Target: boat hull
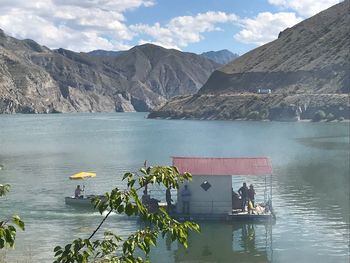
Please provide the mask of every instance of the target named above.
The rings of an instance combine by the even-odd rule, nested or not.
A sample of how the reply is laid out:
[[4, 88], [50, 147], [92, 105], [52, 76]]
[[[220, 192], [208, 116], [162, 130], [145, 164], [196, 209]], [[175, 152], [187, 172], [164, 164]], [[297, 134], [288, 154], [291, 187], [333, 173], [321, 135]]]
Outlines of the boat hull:
[[185, 214], [171, 213], [171, 216], [181, 221], [189, 220], [200, 221], [215, 221], [238, 222], [247, 222], [258, 223], [275, 222], [276, 218], [275, 214], [274, 213], [264, 214], [253, 214], [243, 213], [239, 214], [235, 213], [227, 214]]
[[[71, 206], [80, 207], [93, 208], [94, 206], [92, 203], [92, 199], [97, 196], [91, 195], [83, 198], [69, 197], [65, 197], [65, 202], [66, 204]], [[103, 196], [98, 196], [101, 199], [103, 199]]]

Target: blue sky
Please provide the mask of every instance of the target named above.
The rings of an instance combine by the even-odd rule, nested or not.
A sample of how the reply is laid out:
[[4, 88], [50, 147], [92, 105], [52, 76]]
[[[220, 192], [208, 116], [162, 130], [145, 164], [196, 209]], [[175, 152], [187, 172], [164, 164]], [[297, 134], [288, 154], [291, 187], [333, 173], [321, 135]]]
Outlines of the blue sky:
[[232, 0], [99, 0], [0, 0], [0, 26], [7, 34], [21, 39], [30, 38], [53, 49], [61, 47], [77, 51], [88, 51], [96, 49], [115, 50], [124, 50], [136, 45], [150, 42], [168, 48], [174, 48], [185, 51], [199, 53], [211, 50], [227, 49], [238, 54], [242, 54], [254, 48], [277, 38], [279, 32], [339, 2], [339, 0], [254, 0], [246, 1]]
[[[261, 0], [255, 0], [245, 1], [223, 0], [200, 0], [190, 1], [182, 0], [170, 1], [158, 0], [155, 5], [150, 8], [146, 8], [144, 7], [127, 13], [128, 21], [131, 24], [140, 23], [140, 15], [144, 23], [152, 24], [159, 22], [162, 24], [166, 24], [171, 18], [181, 16], [194, 16], [199, 13], [204, 13], [208, 11], [219, 11], [229, 13], [234, 13], [241, 17], [251, 17], [263, 11], [277, 12], [279, 10], [275, 6], [267, 4], [267, 1]], [[196, 53], [205, 52], [211, 50], [215, 50], [228, 49], [235, 53], [239, 53], [241, 54], [255, 47], [255, 44], [248, 44], [242, 43], [233, 39], [234, 34], [238, 33], [240, 28], [231, 24], [226, 24], [219, 26], [224, 30], [203, 33], [204, 39], [199, 42], [188, 44], [190, 45], [182, 50]]]

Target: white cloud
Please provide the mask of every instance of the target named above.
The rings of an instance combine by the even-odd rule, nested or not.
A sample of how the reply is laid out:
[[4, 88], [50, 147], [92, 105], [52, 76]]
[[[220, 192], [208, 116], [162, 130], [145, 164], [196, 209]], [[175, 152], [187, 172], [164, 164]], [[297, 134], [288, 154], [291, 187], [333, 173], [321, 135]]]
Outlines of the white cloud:
[[268, 0], [269, 3], [283, 8], [289, 8], [296, 11], [298, 14], [304, 17], [309, 17], [318, 13], [323, 10], [328, 8], [340, 2], [339, 0]]
[[100, 8], [116, 11], [122, 12], [128, 10], [137, 8], [141, 6], [149, 7], [155, 4], [156, 3], [152, 0], [52, 0], [53, 3], [58, 6], [76, 6], [86, 8], [91, 8], [102, 7]]
[[179, 47], [185, 47], [189, 44], [199, 42], [204, 38], [201, 33], [222, 30], [217, 25], [228, 23], [232, 23], [238, 20], [237, 16], [233, 14], [229, 14], [222, 12], [215, 12], [209, 11], [205, 13], [200, 13], [195, 16], [182, 16], [171, 19], [165, 26], [161, 26], [160, 23], [155, 23], [154, 25], [138, 24], [130, 26], [130, 29], [139, 34], [148, 35], [154, 39], [150, 42], [156, 43], [164, 47], [170, 47], [179, 49]]
[[239, 18], [236, 14], [214, 11], [210, 11], [191, 16], [180, 16], [172, 18], [166, 23], [162, 24], [158, 22], [151, 25], [141, 23], [128, 26], [125, 16], [125, 12], [142, 7], [148, 7], [155, 4], [155, 0], [37, 0], [33, 1], [23, 0], [0, 0], [0, 27], [8, 34], [18, 38], [30, 38], [51, 48], [61, 47], [78, 51], [89, 51], [93, 49], [102, 49], [117, 50], [130, 48], [129, 43], [137, 42], [141, 44], [149, 42], [168, 48], [174, 48], [178, 49], [186, 47], [190, 44], [202, 41], [205, 33], [223, 30], [219, 27], [223, 25], [242, 26], [241, 31], [234, 36], [236, 40], [245, 43], [263, 44], [276, 38], [279, 32], [301, 21], [300, 16], [305, 17], [313, 14], [340, 1], [338, 0], [268, 0], [269, 3], [284, 9], [292, 10], [296, 12], [282, 12], [273, 14], [268, 12], [260, 13], [255, 17]]
[[51, 48], [56, 48], [61, 47], [78, 51], [88, 51], [94, 49], [124, 49], [130, 47], [124, 42], [132, 40], [135, 35], [125, 24], [125, 19], [123, 12], [143, 6], [150, 6], [154, 4], [154, 1], [148, 0], [87, 0], [83, 1], [79, 0], [37, 0], [34, 2], [26, 0], [2, 0], [0, 8], [0, 27], [8, 34], [18, 38], [31, 38], [38, 42]]
[[[264, 12], [259, 14], [254, 18], [250, 18], [242, 19], [240, 23], [243, 28], [240, 32], [235, 35], [234, 38], [239, 41], [245, 43], [252, 43], [257, 45], [261, 45], [271, 41], [277, 38], [280, 31], [283, 31], [285, 28], [290, 27], [303, 20], [301, 19], [303, 18], [297, 17], [295, 13], [291, 13], [283, 12], [273, 14], [269, 12]], [[274, 0], [279, 1], [281, 0]]]

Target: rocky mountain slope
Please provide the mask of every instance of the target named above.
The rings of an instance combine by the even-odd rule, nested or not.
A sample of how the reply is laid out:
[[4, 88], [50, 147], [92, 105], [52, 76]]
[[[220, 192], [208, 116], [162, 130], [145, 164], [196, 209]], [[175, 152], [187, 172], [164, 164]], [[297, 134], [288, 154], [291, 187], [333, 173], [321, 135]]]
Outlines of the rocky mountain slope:
[[[183, 96], [176, 98], [154, 112], [149, 117], [197, 118], [218, 119], [232, 119], [243, 118], [289, 120], [312, 117], [317, 111], [321, 110], [327, 115], [349, 118], [350, 66], [350, 1], [346, 0], [280, 33], [278, 39], [253, 50], [236, 59], [213, 73], [205, 84], [195, 96]], [[258, 88], [267, 92], [271, 89], [271, 94], [260, 94]]]
[[116, 51], [100, 50], [94, 50], [86, 53], [93, 56], [102, 56], [113, 57], [117, 57], [127, 51]]
[[148, 44], [135, 47], [122, 53], [116, 57], [95, 56], [84, 53], [78, 53], [63, 49], [51, 50], [31, 40], [19, 40], [8, 36], [0, 30], [0, 113], [12, 113], [16, 112], [31, 113], [56, 112], [133, 111], [148, 111], [152, 108], [161, 104], [171, 97], [178, 95], [196, 93], [209, 76], [219, 65], [198, 55], [171, 50]]
[[[238, 57], [239, 55], [232, 52], [226, 49], [225, 50], [204, 52], [200, 54], [201, 56], [223, 65], [228, 63], [232, 61]], [[98, 50], [94, 50], [87, 53], [88, 54], [93, 56], [104, 57], [117, 57], [127, 51], [118, 51]]]
[[232, 52], [226, 49], [218, 51], [211, 51], [202, 53], [201, 56], [205, 57], [217, 63], [224, 65], [232, 61], [238, 57], [239, 55]]

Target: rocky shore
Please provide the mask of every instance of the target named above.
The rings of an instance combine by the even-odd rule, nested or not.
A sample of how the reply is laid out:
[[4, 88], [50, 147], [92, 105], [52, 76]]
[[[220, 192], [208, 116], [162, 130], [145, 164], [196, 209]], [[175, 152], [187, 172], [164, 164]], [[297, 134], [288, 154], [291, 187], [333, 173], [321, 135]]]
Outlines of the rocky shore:
[[331, 121], [336, 120], [350, 119], [350, 103], [348, 94], [297, 94], [286, 96], [282, 94], [258, 94], [246, 93], [244, 94], [226, 94], [218, 95], [197, 94], [193, 96], [179, 96], [153, 111], [149, 114], [148, 118], [194, 119], [219, 120], [235, 120], [239, 119], [256, 120], [268, 120], [281, 121], [316, 120], [327, 119]]

